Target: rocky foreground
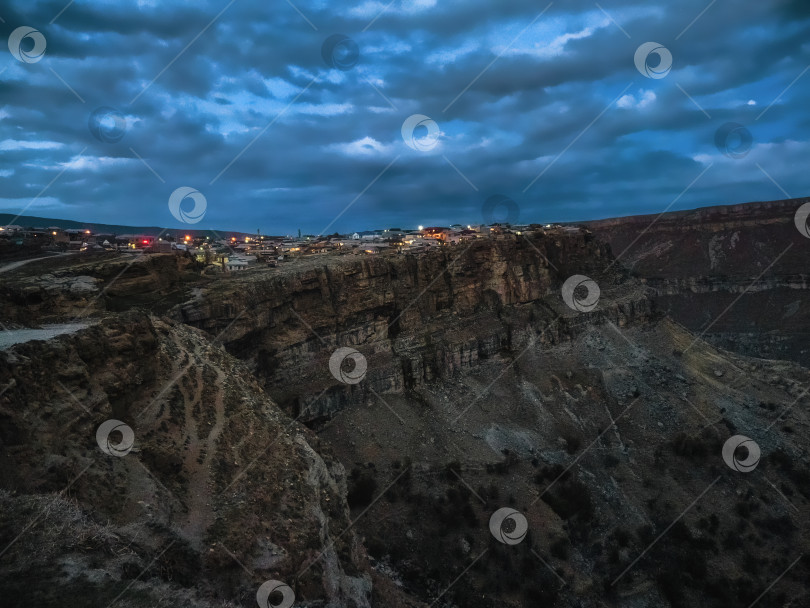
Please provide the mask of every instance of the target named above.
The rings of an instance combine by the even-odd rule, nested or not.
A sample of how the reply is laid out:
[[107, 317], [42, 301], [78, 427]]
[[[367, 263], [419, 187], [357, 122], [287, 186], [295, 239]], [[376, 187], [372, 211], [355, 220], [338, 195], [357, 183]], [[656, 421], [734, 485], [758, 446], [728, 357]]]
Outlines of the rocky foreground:
[[[807, 524], [810, 472], [807, 450], [809, 370], [801, 364], [802, 349], [791, 341], [789, 361], [756, 356], [758, 337], [733, 350], [729, 335], [770, 331], [772, 348], [788, 339], [765, 311], [797, 308], [791, 319], [803, 319], [808, 305], [806, 280], [785, 279], [806, 269], [810, 240], [788, 231], [797, 203], [718, 218], [706, 243], [706, 229], [663, 218], [673, 244], [653, 254], [653, 238], [640, 240], [616, 260], [640, 231], [620, 222], [567, 234], [505, 235], [415, 256], [324, 256], [228, 277], [207, 275], [190, 259], [160, 255], [129, 259], [99, 257], [31, 263], [8, 274], [0, 291], [2, 322], [15, 328], [81, 322], [81, 329], [43, 341], [23, 341], [0, 352], [0, 594], [10, 605], [145, 606], [253, 606], [258, 597], [268, 606], [678, 606], [810, 606]], [[688, 306], [703, 305], [688, 294], [716, 294], [730, 311], [708, 329], [689, 325]], [[710, 261], [703, 267], [681, 263], [658, 281], [644, 261], [683, 251], [685, 242]], [[687, 273], [691, 267], [707, 280], [728, 268], [743, 268], [731, 279], [702, 291]], [[566, 279], [582, 274], [598, 285], [598, 302], [590, 307], [588, 284], [568, 291]], [[779, 240], [794, 246], [770, 269], [768, 255]], [[753, 261], [737, 244], [747, 238], [761, 257]], [[735, 286], [760, 274], [753, 290]], [[746, 443], [729, 457], [728, 440]]]

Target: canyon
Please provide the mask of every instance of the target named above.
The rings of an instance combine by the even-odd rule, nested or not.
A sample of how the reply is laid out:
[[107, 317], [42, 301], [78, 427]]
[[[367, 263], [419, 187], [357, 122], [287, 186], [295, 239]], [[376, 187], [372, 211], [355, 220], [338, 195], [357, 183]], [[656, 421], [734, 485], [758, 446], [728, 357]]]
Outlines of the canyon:
[[[579, 230], [552, 229], [500, 234], [415, 255], [319, 255], [242, 273], [211, 275], [192, 259], [173, 255], [115, 257], [102, 255], [33, 262], [5, 274], [0, 291], [0, 318], [9, 332], [66, 323], [82, 325], [72, 333], [18, 343], [0, 351], [0, 594], [18, 605], [251, 606], [263, 581], [282, 581], [295, 593], [295, 606], [561, 606], [768, 606], [807, 605], [810, 470], [806, 440], [809, 401], [807, 264], [810, 242], [792, 223], [799, 199], [585, 223]], [[120, 458], [104, 452], [95, 439], [100, 424], [113, 418], [132, 429], [135, 447]], [[754, 471], [744, 472], [724, 461], [723, 446], [739, 434], [753, 440], [762, 454]], [[489, 528], [492, 515], [505, 507], [525, 518], [527, 535], [512, 545]], [[566, 292], [568, 279], [577, 274], [594, 282]], [[593, 309], [583, 304], [594, 287], [599, 301]]]

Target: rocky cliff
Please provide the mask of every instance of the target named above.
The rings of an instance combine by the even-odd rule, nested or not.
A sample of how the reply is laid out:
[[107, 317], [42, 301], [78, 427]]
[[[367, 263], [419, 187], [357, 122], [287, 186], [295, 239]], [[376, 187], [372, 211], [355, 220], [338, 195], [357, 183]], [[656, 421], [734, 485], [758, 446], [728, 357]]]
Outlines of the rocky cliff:
[[[717, 345], [750, 355], [789, 359], [810, 366], [809, 337], [810, 307], [806, 306], [809, 274], [808, 239], [796, 228], [794, 220], [798, 208], [810, 199], [786, 200], [704, 208], [688, 211], [671, 212], [658, 216], [638, 216], [590, 222], [586, 224], [602, 240], [609, 243], [622, 264], [651, 287], [657, 308]], [[745, 306], [732, 306], [742, 293], [747, 293]]]
[[[197, 293], [195, 298], [176, 309], [176, 318], [218, 337], [232, 354], [246, 361], [274, 398], [305, 421], [331, 416], [345, 406], [359, 403], [364, 396], [352, 386], [336, 386], [326, 362], [335, 347], [358, 347], [368, 362], [367, 386], [378, 393], [399, 393], [473, 369], [479, 361], [503, 351], [520, 351], [531, 339], [547, 345], [576, 333], [583, 323], [603, 323], [608, 319], [619, 325], [651, 319], [652, 308], [639, 281], [627, 280], [619, 266], [609, 269], [610, 249], [585, 231], [568, 234], [511, 235], [443, 248], [422, 256], [348, 257], [335, 259], [332, 263], [280, 274], [267, 273], [240, 277], [226, 283], [213, 284]], [[558, 296], [564, 280], [576, 273], [593, 275], [601, 288], [601, 307], [586, 321], [570, 313]]]

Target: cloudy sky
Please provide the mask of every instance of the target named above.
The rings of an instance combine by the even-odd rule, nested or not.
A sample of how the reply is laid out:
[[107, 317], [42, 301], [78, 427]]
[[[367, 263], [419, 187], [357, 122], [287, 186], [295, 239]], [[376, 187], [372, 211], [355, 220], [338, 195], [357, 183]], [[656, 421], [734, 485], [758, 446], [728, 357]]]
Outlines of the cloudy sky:
[[[341, 2], [322, 0], [4, 0], [0, 10], [0, 86], [0, 211], [87, 221], [180, 227], [192, 220], [193, 226], [281, 234], [298, 230], [314, 233], [511, 219], [523, 222], [569, 221], [807, 195], [810, 142], [810, 4], [805, 0], [688, 0], [656, 4], [641, 0], [396, 0]], [[484, 204], [493, 194], [510, 198], [514, 206]]]

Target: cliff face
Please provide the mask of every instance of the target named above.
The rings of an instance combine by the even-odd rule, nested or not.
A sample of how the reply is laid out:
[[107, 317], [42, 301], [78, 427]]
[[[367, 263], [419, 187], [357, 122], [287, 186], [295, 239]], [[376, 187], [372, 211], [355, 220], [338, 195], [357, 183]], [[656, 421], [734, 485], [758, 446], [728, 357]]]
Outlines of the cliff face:
[[659, 215], [631, 216], [583, 223], [601, 239], [610, 244], [614, 253], [624, 265], [640, 276], [662, 278], [681, 278], [697, 276], [744, 277], [773, 263], [771, 268], [776, 275], [795, 273], [807, 256], [802, 245], [807, 239], [795, 228], [794, 217], [797, 209], [810, 199], [792, 199], [788, 200], [702, 208], [694, 210], [670, 212]]
[[327, 364], [328, 356], [339, 346], [358, 347], [368, 362], [367, 384], [377, 393], [399, 393], [473, 369], [480, 360], [490, 358], [502, 350], [519, 351], [532, 339], [547, 345], [576, 333], [583, 322], [563, 306], [558, 292], [563, 281], [573, 274], [591, 274], [602, 290], [602, 304], [586, 323], [600, 323], [608, 319], [621, 326], [629, 322], [645, 322], [653, 312], [639, 283], [625, 280], [618, 268], [607, 272], [611, 250], [584, 231], [580, 233], [525, 237], [516, 235], [446, 248], [423, 256], [347, 257], [334, 263], [287, 274], [246, 276], [207, 288], [179, 308], [176, 318], [218, 337], [232, 354], [246, 361], [274, 398], [307, 421], [323, 418], [362, 400], [362, 393], [349, 386], [336, 386]]
[[[810, 366], [809, 338], [810, 308], [806, 305], [810, 280], [808, 248], [810, 241], [795, 228], [794, 217], [798, 208], [810, 199], [795, 199], [665, 213], [661, 216], [639, 216], [597, 221], [586, 223], [599, 238], [609, 243], [622, 264], [651, 288], [657, 308], [713, 343], [749, 355], [793, 360]], [[744, 292], [746, 306], [732, 305]]]

